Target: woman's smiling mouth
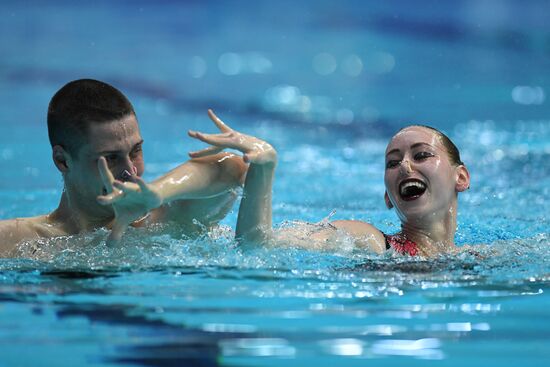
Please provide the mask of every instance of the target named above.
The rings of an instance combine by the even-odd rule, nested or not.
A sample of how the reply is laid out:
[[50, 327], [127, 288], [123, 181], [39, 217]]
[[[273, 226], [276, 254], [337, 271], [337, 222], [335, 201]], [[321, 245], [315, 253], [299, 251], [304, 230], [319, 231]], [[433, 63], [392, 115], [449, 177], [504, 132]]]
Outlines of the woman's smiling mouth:
[[418, 179], [414, 179], [410, 178], [405, 180], [400, 183], [399, 188], [399, 193], [402, 200], [406, 201], [410, 201], [415, 200], [422, 196], [425, 192], [427, 187], [425, 183]]

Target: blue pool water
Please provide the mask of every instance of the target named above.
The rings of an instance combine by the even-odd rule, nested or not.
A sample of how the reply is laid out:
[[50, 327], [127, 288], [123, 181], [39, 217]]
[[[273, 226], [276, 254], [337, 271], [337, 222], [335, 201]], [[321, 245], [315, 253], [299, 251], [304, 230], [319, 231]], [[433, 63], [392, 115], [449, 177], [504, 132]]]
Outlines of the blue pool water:
[[390, 136], [407, 123], [426, 123], [445, 130], [456, 142], [472, 174], [472, 189], [460, 196], [457, 244], [479, 244], [484, 260], [465, 256], [424, 261], [352, 251], [346, 237], [335, 238], [337, 250], [326, 254], [291, 248], [239, 249], [232, 239], [236, 215], [233, 211], [216, 231], [190, 241], [172, 229], [130, 230], [121, 249], [104, 247], [105, 231], [41, 242], [38, 259], [0, 260], [0, 366], [218, 366], [258, 366], [461, 365], [541, 366], [548, 365], [550, 333], [550, 242], [548, 226], [550, 174], [550, 10], [547, 1], [425, 1], [422, 6], [408, 1], [375, 2], [359, 1], [263, 1], [115, 2], [101, 0], [90, 3], [66, 1], [4, 1], [0, 10], [0, 199], [0, 219], [42, 214], [55, 208], [63, 185], [51, 162], [44, 116], [51, 95], [68, 80], [90, 76], [107, 81], [122, 89], [134, 103], [145, 141], [146, 179], [152, 179], [186, 159], [186, 153], [201, 146], [186, 137], [187, 129], [214, 131], [204, 111], [211, 107], [237, 130], [264, 137], [280, 151], [274, 192], [274, 223], [283, 226], [321, 221], [335, 210], [332, 219], [353, 218], [370, 222], [387, 232], [398, 231], [397, 216], [383, 204], [383, 152]]

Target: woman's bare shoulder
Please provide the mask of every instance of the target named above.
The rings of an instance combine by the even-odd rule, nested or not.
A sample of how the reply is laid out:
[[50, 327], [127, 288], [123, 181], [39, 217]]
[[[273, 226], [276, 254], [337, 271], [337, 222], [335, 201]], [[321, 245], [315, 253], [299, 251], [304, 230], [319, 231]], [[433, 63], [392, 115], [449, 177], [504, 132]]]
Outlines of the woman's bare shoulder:
[[337, 220], [330, 223], [339, 229], [345, 230], [351, 234], [363, 235], [370, 234], [383, 237], [382, 232], [372, 225], [366, 222], [355, 220]]
[[383, 253], [385, 250], [385, 238], [383, 233], [378, 229], [372, 225], [366, 222], [355, 220], [337, 220], [330, 223], [337, 228], [345, 231], [356, 238], [356, 242], [359, 247], [367, 247], [378, 253]]

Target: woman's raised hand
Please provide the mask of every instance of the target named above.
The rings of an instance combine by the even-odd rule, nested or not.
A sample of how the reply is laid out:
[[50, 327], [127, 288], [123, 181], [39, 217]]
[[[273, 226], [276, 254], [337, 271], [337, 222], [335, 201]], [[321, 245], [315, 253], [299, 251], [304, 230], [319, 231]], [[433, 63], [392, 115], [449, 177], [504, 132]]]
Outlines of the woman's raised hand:
[[189, 153], [190, 157], [197, 158], [218, 153], [226, 148], [235, 149], [243, 153], [243, 160], [248, 163], [262, 164], [276, 163], [277, 157], [276, 151], [271, 145], [264, 141], [252, 136], [246, 135], [232, 129], [219, 118], [215, 115], [213, 111], [209, 109], [208, 114], [211, 119], [221, 132], [217, 134], [207, 134], [191, 130], [188, 132], [189, 136], [195, 138], [211, 145], [210, 147], [197, 151]]

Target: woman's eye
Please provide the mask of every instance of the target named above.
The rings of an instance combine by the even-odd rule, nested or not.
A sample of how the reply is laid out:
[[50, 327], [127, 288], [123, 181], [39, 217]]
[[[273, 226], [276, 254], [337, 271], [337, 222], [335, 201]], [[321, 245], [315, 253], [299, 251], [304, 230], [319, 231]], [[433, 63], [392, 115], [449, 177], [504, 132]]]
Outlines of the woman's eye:
[[395, 160], [391, 160], [386, 163], [386, 168], [393, 168], [398, 166], [400, 162], [401, 161]]
[[422, 160], [431, 157], [433, 157], [433, 154], [429, 152], [418, 152], [414, 157], [415, 160]]

